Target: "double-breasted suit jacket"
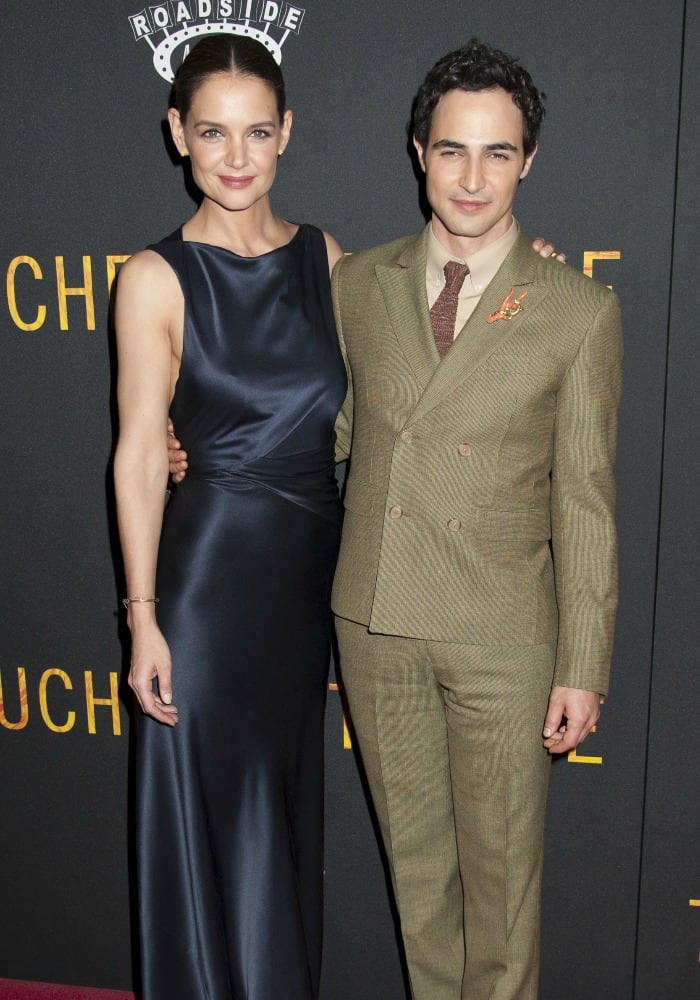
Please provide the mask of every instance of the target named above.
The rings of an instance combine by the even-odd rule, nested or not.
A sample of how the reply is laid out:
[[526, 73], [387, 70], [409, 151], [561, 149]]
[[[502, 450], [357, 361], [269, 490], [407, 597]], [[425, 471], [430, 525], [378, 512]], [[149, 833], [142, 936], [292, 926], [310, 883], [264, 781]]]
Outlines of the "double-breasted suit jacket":
[[[471, 644], [530, 645], [556, 641], [555, 684], [606, 693], [617, 595], [613, 468], [622, 353], [618, 299], [613, 292], [561, 263], [537, 256], [522, 233], [442, 363], [432, 338], [425, 283], [428, 230], [342, 259], [333, 273], [333, 292], [338, 328], [348, 366], [350, 389], [337, 425], [339, 458], [352, 452], [346, 486], [344, 532], [333, 592], [335, 614], [367, 626], [371, 632]], [[507, 298], [521, 301], [518, 314], [490, 321]]]

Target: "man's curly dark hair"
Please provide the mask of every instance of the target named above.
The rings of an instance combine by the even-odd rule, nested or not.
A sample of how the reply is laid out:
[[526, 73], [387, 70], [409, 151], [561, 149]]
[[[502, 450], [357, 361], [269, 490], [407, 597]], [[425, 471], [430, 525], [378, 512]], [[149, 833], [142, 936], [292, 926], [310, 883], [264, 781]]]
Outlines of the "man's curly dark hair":
[[440, 59], [428, 73], [415, 98], [412, 112], [411, 131], [422, 147], [427, 145], [433, 112], [441, 96], [454, 89], [474, 92], [498, 87], [508, 92], [523, 115], [523, 149], [526, 157], [536, 148], [540, 128], [545, 114], [544, 101], [545, 95], [536, 89], [529, 74], [516, 59], [499, 50], [481, 42], [473, 37], [463, 47], [448, 54]]

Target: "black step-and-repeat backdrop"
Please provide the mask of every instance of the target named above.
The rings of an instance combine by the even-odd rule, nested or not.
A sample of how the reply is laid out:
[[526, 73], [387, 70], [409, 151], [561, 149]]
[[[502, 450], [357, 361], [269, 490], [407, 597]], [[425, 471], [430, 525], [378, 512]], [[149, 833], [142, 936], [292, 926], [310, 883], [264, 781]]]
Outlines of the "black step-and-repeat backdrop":
[[[109, 464], [115, 430], [109, 289], [126, 256], [176, 227], [194, 208], [162, 137], [169, 73], [190, 38], [222, 19], [265, 33], [279, 49], [296, 122], [275, 190], [275, 209], [290, 219], [312, 221], [332, 232], [351, 251], [418, 229], [423, 223], [404, 132], [412, 97], [425, 71], [438, 56], [475, 34], [520, 56], [549, 100], [540, 153], [519, 195], [518, 215], [527, 231], [553, 237], [574, 266], [615, 287], [623, 301], [626, 348], [619, 467], [621, 598], [612, 690], [598, 729], [578, 754], [554, 764], [548, 823], [541, 998], [679, 1000], [700, 996], [700, 797], [697, 756], [700, 739], [697, 429], [700, 425], [697, 270], [700, 174], [700, 9], [694, 0], [517, 0], [383, 0], [171, 0], [138, 8], [139, 0], [6, 0], [1, 11], [2, 221], [0, 248], [6, 280], [0, 308], [0, 684], [1, 853], [4, 919], [0, 931], [0, 977], [132, 987], [128, 766], [130, 708], [123, 684], [124, 640]], [[341, 693], [330, 684], [327, 732], [327, 890], [323, 1000], [402, 1000], [405, 994], [386, 878], [356, 761], [343, 720]]]

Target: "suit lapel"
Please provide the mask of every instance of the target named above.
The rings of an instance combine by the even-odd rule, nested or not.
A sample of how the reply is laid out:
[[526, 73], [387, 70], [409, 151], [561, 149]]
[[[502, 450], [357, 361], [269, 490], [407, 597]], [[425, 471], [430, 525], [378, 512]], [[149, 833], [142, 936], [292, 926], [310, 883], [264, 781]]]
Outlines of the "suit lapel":
[[[515, 244], [481, 298], [476, 308], [440, 365], [435, 369], [411, 417], [411, 421], [419, 419], [440, 402], [457, 386], [468, 378], [521, 328], [547, 293], [547, 288], [534, 284], [537, 261], [527, 237], [521, 232]], [[486, 319], [500, 308], [512, 289], [512, 298], [522, 296], [522, 312], [509, 319], [499, 319], [489, 324]]]
[[403, 252], [393, 265], [376, 265], [375, 270], [377, 279], [394, 332], [420, 387], [422, 392], [430, 382], [439, 363], [439, 358], [434, 342], [427, 304], [426, 281], [426, 268], [428, 232], [427, 227]]

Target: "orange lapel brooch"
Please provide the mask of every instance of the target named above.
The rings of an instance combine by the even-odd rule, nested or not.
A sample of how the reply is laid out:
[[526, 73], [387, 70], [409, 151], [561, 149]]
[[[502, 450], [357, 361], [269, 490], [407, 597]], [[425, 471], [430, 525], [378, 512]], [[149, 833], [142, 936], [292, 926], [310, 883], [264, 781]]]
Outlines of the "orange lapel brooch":
[[523, 292], [520, 296], [513, 298], [514, 287], [512, 287], [497, 310], [486, 318], [486, 322], [491, 324], [499, 320], [510, 320], [515, 316], [524, 311], [524, 307], [521, 301], [527, 296], [527, 291]]

